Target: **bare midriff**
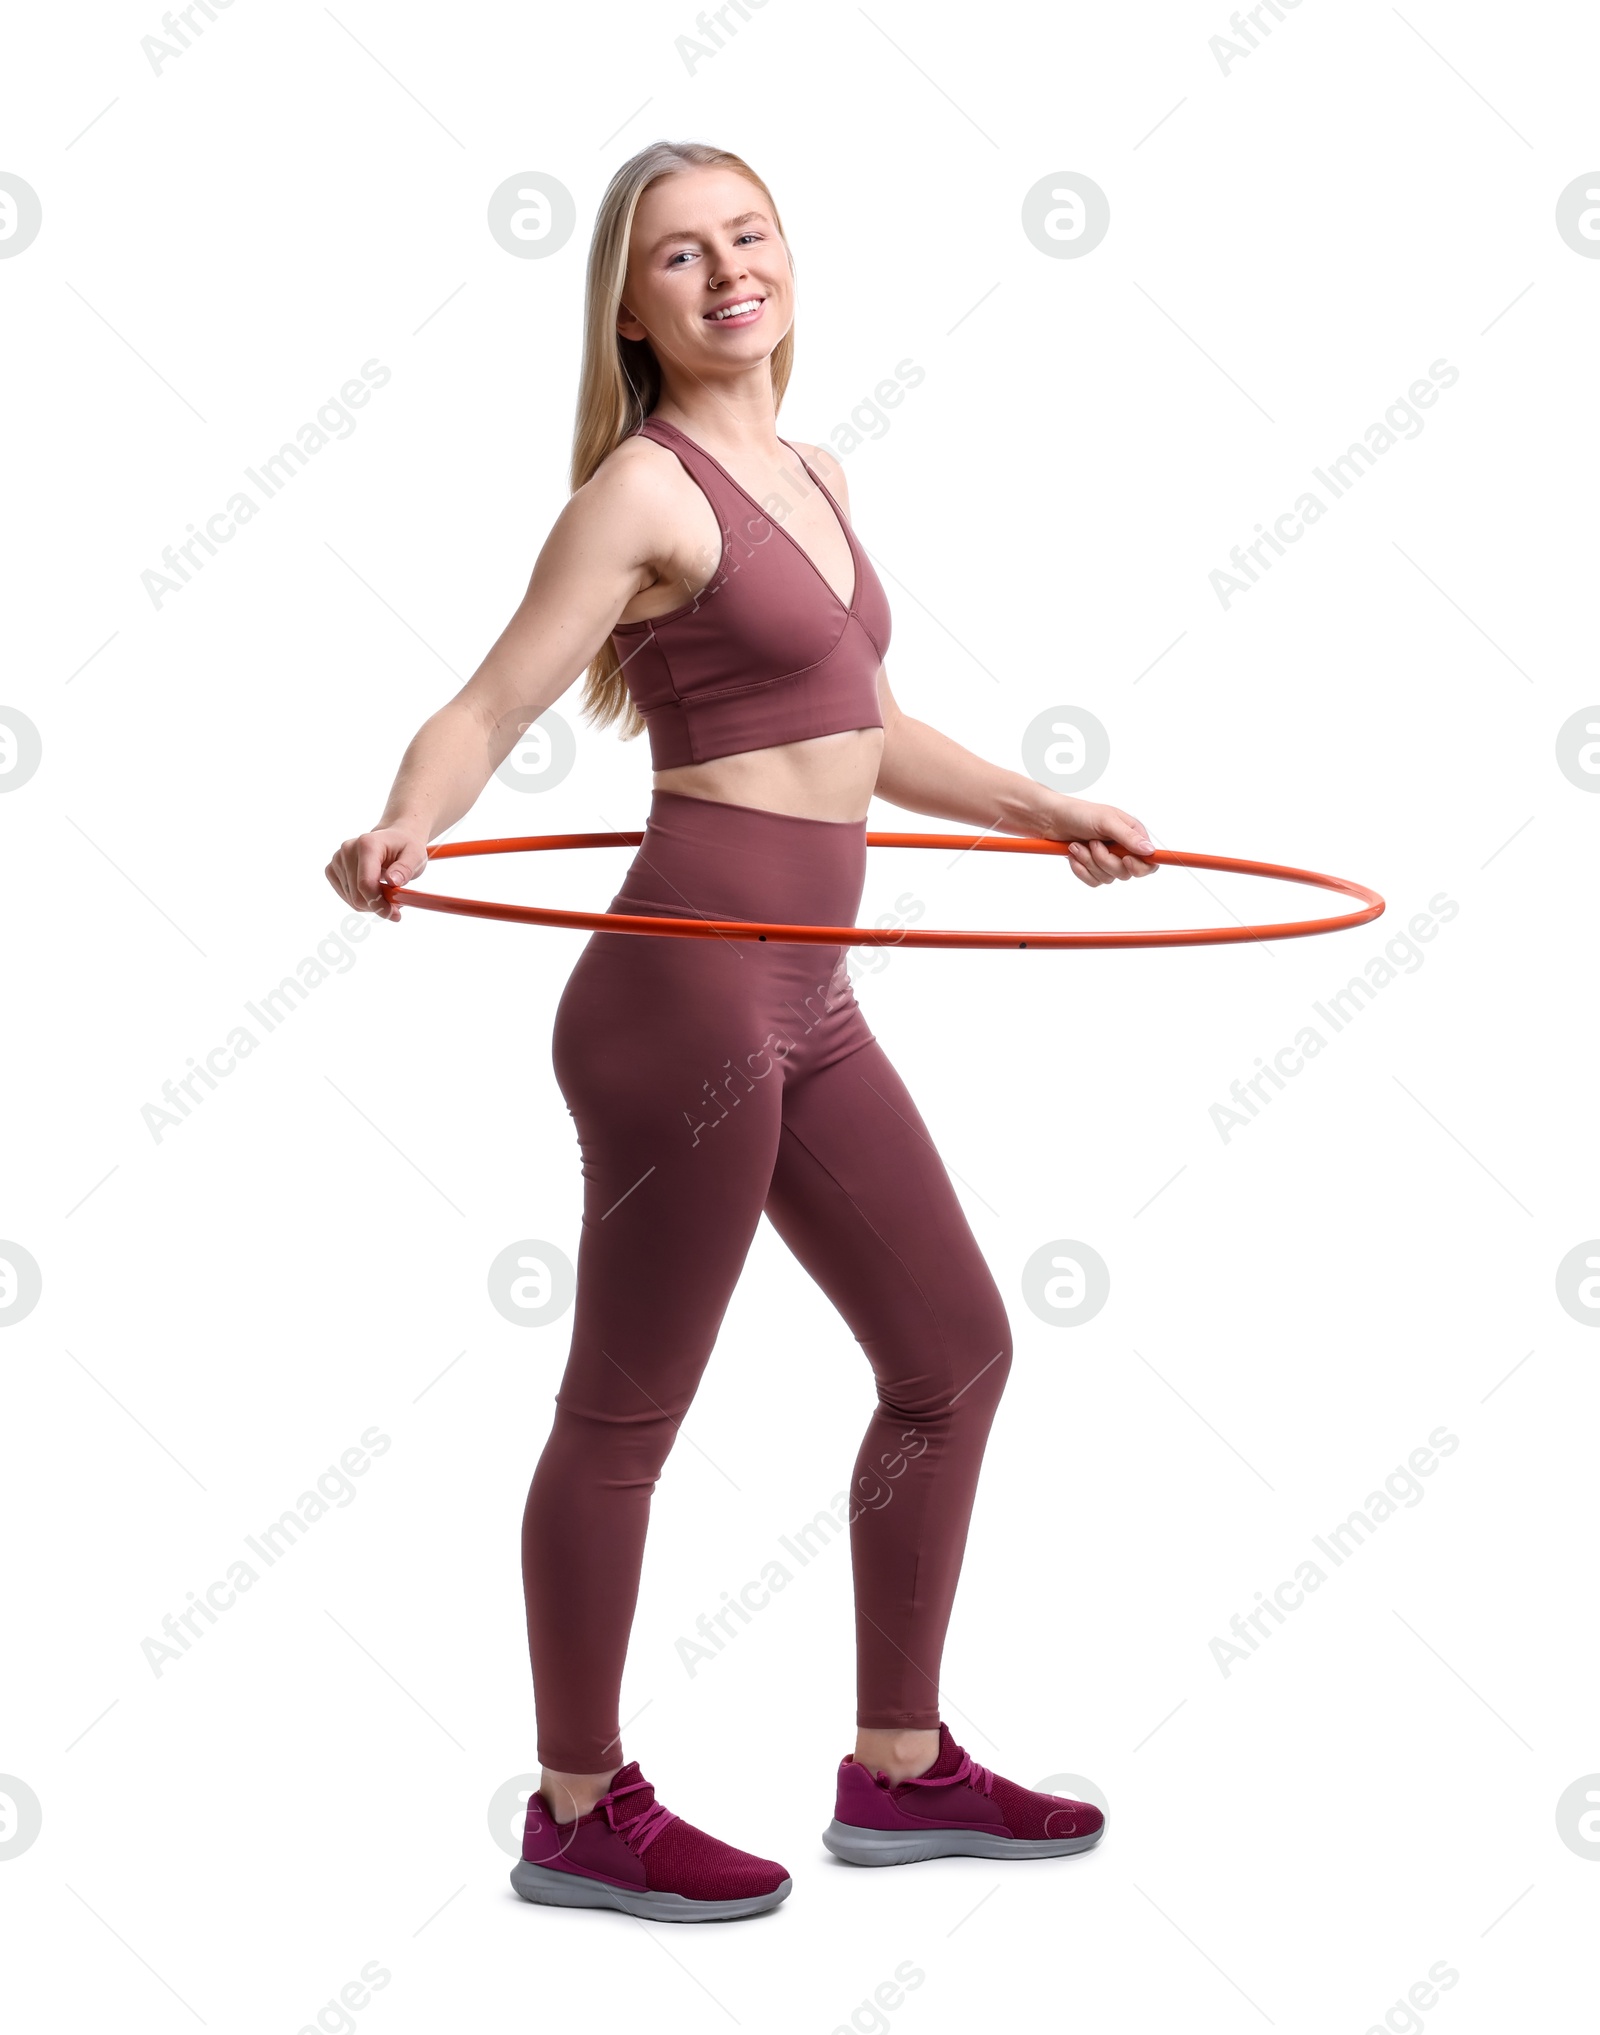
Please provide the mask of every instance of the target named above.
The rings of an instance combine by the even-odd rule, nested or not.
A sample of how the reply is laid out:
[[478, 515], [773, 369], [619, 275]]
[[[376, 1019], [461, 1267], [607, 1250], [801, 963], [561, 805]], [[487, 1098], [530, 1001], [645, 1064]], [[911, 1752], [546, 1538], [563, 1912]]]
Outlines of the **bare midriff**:
[[873, 726], [839, 732], [656, 771], [652, 781], [656, 789], [821, 820], [857, 822], [866, 818], [885, 740], [884, 729]]

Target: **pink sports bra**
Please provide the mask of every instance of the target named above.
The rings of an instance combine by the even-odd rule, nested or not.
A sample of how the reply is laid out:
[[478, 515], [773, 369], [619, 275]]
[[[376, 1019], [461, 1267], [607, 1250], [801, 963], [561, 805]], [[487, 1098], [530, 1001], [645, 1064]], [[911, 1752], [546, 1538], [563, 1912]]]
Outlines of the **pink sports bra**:
[[646, 725], [656, 771], [849, 729], [884, 726], [875, 682], [890, 641], [890, 611], [882, 585], [827, 488], [807, 465], [845, 531], [856, 570], [852, 598], [847, 609], [804, 549], [708, 453], [674, 425], [649, 415], [637, 431], [672, 450], [707, 497], [722, 529], [722, 552], [712, 578], [697, 596], [663, 615], [616, 626], [613, 632], [626, 683]]

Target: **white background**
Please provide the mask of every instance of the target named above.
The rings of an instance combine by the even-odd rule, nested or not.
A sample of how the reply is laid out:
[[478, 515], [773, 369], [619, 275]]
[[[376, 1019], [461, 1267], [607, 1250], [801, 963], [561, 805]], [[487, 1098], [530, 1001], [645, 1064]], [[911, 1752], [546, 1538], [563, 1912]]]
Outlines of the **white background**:
[[[43, 1805], [38, 1841], [0, 1864], [8, 2004], [24, 2027], [426, 2030], [450, 2025], [943, 2030], [1051, 2016], [1109, 2029], [1483, 2030], [1554, 2025], [1584, 1999], [1599, 1866], [1561, 1841], [1556, 1800], [1597, 1768], [1592, 1533], [1597, 1336], [1558, 1304], [1556, 1264], [1593, 1235], [1594, 798], [1556, 768], [1557, 729], [1593, 703], [1595, 263], [1556, 234], [1557, 195], [1596, 166], [1591, 12], [1306, 0], [1224, 74], [1221, 4], [951, 11], [770, 2], [689, 70], [689, 8], [234, 4], [156, 76], [141, 49], [154, 6], [22, 11], [8, 26], [1, 165], [39, 192], [44, 230], [0, 275], [6, 350], [5, 706], [41, 730], [40, 770], [1, 802], [8, 1040], [1, 1232], [41, 1264], [43, 1299], [0, 1340], [8, 1654], [0, 1761]], [[992, 1437], [945, 1661], [944, 1713], [974, 1756], [1022, 1782], [1087, 1775], [1112, 1804], [1105, 1844], [1082, 1860], [852, 1871], [818, 1843], [854, 1718], [848, 1554], [837, 1544], [692, 1679], [675, 1645], [845, 1484], [870, 1403], [870, 1371], [842, 1324], [764, 1225], [656, 1505], [624, 1696], [625, 1745], [680, 1814], [791, 1869], [792, 1898], [751, 1925], [692, 1930], [520, 1904], [485, 1819], [493, 1791], [535, 1765], [517, 1533], [571, 1326], [514, 1327], [488, 1304], [489, 1261], [524, 1237], [577, 1253], [579, 1153], [549, 1062], [551, 1013], [584, 936], [413, 912], [372, 934], [186, 1121], [155, 1140], [140, 1115], [341, 921], [326, 859], [377, 816], [404, 744], [499, 634], [566, 490], [587, 235], [606, 178], [660, 136], [735, 148], [772, 183], [798, 264], [798, 363], [780, 428], [819, 442], [904, 358], [926, 378], [847, 461], [857, 525], [894, 605], [890, 677], [902, 707], [1011, 768], [1039, 712], [1082, 707], [1110, 730], [1111, 765], [1090, 793], [1132, 809], [1166, 846], [1332, 869], [1384, 892], [1384, 920], [1331, 938], [1165, 952], [897, 952], [857, 992], [933, 1129], [1012, 1314], [1018, 1358]], [[1092, 894], [1044, 859], [873, 851], [862, 923], [912, 888], [930, 925], [1202, 925], [1339, 908], [1315, 893], [1177, 871]], [[371, 358], [393, 379], [192, 584], [154, 608], [140, 578]], [[1460, 380], [1258, 585], [1223, 609], [1207, 578], [1441, 358]], [[372, 1425], [393, 1444], [329, 1516], [158, 1677], [140, 1647]], [[543, 794], [491, 782], [456, 837], [640, 826], [649, 758], [578, 720], [577, 766]], [[1290, 1086], [1224, 1142], [1208, 1113], [1441, 891], [1460, 912]], [[1441, 1424], [1460, 1446], [1324, 1587], [1225, 1677], [1210, 1647]], [[428, 886], [603, 909], [630, 851], [431, 869]], [[578, 230], [547, 260], [513, 259], [486, 231], [488, 193], [533, 169], [573, 192]], [[1091, 1322], [1052, 1327], [1026, 1305], [1020, 1268], [1052, 1239], [1088, 1242], [1110, 1266], [1110, 1301]], [[1111, 231], [1089, 256], [1050, 259], [1020, 229], [1024, 193], [1067, 169], [1108, 193]], [[353, 2018], [325, 2006], [372, 1959], [392, 1976]], [[1420, 2017], [1394, 2006], [1442, 1958], [1460, 1978]], [[908, 1958], [925, 1977], [891, 2012], [862, 2004]]]

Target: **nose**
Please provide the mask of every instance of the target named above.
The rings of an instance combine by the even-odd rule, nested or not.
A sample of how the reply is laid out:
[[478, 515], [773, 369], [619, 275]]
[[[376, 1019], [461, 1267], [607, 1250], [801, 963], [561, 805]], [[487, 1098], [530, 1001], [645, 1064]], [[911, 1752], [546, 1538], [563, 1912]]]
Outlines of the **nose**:
[[718, 264], [714, 264], [715, 271], [708, 285], [709, 289], [718, 289], [724, 282], [747, 279], [749, 271], [743, 265], [737, 249], [729, 249]]

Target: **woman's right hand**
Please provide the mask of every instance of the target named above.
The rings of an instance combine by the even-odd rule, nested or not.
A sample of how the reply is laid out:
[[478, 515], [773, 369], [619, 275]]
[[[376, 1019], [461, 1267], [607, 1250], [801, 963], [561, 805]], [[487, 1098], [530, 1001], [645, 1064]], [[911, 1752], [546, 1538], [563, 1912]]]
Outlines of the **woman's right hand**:
[[385, 898], [379, 888], [380, 879], [394, 886], [410, 882], [421, 874], [427, 862], [427, 841], [411, 828], [390, 827], [369, 831], [344, 841], [326, 867], [329, 882], [352, 907], [396, 921], [401, 917], [400, 905]]

